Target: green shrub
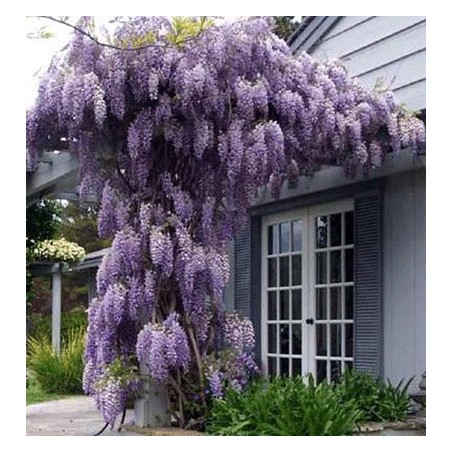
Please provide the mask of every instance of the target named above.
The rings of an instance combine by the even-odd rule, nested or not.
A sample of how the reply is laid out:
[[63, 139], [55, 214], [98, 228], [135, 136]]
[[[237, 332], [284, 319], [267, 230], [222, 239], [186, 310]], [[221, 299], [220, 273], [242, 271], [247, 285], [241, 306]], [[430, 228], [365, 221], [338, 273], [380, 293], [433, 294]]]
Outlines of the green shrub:
[[410, 398], [408, 394], [408, 388], [413, 379], [412, 378], [403, 386], [403, 379], [397, 386], [393, 386], [389, 381], [386, 383], [367, 374], [348, 369], [342, 376], [337, 384], [336, 389], [343, 401], [355, 400], [359, 408], [363, 413], [364, 419], [370, 421], [396, 421], [405, 419], [410, 405]]
[[[61, 335], [62, 339], [66, 339], [69, 332], [76, 328], [82, 328], [86, 329], [88, 325], [87, 314], [83, 308], [77, 308], [68, 313], [63, 313], [61, 316]], [[52, 325], [51, 316], [42, 316], [38, 314], [31, 317], [31, 336], [40, 337], [44, 335], [51, 337]]]
[[214, 400], [206, 430], [211, 434], [228, 436], [249, 435], [297, 436], [334, 436], [351, 434], [361, 417], [361, 413], [353, 400], [343, 401], [334, 390], [333, 386], [322, 383], [316, 386], [311, 376], [306, 383], [300, 378], [283, 378], [279, 377], [268, 381], [263, 380], [254, 382], [242, 393], [230, 389], [223, 400]]
[[33, 374], [43, 391], [51, 393], [69, 394], [82, 392], [83, 357], [85, 344], [85, 328], [75, 328], [67, 332], [67, 336], [62, 342], [60, 356], [56, 355], [52, 347], [51, 340], [47, 335], [43, 335], [35, 337], [30, 337], [27, 341], [27, 367]]

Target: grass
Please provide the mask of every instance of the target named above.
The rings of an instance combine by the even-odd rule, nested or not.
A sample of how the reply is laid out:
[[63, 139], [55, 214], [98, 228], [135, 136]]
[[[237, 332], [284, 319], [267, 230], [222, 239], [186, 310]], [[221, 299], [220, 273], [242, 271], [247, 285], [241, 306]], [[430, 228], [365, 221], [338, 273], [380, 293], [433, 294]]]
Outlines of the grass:
[[31, 405], [47, 401], [56, 400], [66, 398], [71, 396], [68, 395], [54, 394], [47, 393], [36, 387], [34, 388], [27, 389], [26, 394], [26, 406]]
[[62, 399], [70, 397], [70, 395], [64, 394], [50, 393], [42, 389], [37, 381], [35, 376], [31, 372], [27, 370], [26, 400], [26, 404], [27, 406], [43, 402], [54, 400]]

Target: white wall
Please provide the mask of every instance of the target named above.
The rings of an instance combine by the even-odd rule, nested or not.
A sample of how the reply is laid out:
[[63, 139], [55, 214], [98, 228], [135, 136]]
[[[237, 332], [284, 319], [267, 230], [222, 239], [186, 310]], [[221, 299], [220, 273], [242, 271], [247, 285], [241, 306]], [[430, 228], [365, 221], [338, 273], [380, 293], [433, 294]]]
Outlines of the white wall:
[[426, 177], [424, 169], [402, 173], [388, 178], [384, 200], [383, 238], [384, 248], [383, 290], [384, 300], [384, 375], [396, 383], [402, 378], [407, 379], [416, 374], [416, 378], [411, 388], [417, 390], [420, 374], [426, 370], [426, 284], [425, 280], [426, 268]]

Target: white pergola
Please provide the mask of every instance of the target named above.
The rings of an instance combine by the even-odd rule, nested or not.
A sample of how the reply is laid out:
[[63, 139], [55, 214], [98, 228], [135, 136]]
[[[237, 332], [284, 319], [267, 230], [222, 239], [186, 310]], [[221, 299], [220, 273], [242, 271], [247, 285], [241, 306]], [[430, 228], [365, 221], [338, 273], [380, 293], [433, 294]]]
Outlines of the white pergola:
[[[26, 196], [27, 206], [51, 194], [59, 199], [74, 200], [79, 200], [79, 161], [77, 156], [68, 152], [55, 151], [43, 153], [36, 170], [32, 172], [27, 171], [26, 184]], [[52, 279], [52, 344], [56, 353], [60, 354], [61, 326], [61, 295], [62, 277], [65, 272], [71, 271], [88, 270], [89, 296], [89, 302], [95, 295], [95, 276], [97, 267], [108, 250], [104, 249], [86, 255], [83, 261], [73, 267], [60, 263], [38, 262], [29, 265], [32, 276], [50, 275]]]
[[68, 272], [77, 271], [88, 270], [88, 297], [89, 303], [95, 296], [96, 292], [95, 279], [97, 269], [103, 257], [108, 251], [108, 249], [105, 249], [87, 254], [83, 260], [78, 264], [72, 267], [61, 263], [37, 262], [29, 265], [29, 270], [33, 276], [51, 276], [52, 280], [52, 345], [56, 353], [60, 354], [61, 332], [61, 291], [63, 275]]

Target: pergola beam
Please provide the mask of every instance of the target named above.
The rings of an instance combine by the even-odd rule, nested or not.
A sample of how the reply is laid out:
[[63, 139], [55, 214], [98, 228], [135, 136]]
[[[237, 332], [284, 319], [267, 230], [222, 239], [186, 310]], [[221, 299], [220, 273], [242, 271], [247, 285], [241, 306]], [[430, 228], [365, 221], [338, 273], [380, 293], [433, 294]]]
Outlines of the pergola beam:
[[45, 153], [42, 158], [37, 169], [31, 173], [27, 173], [26, 190], [27, 204], [33, 203], [43, 196], [52, 193], [55, 195], [58, 193], [77, 193], [77, 188], [79, 181], [79, 160], [77, 156], [68, 152], [54, 153]]

